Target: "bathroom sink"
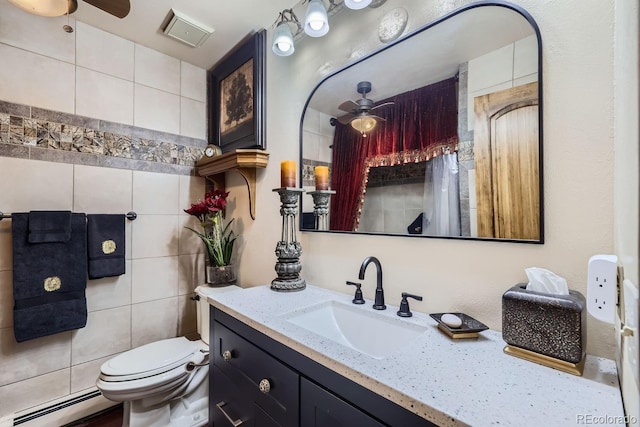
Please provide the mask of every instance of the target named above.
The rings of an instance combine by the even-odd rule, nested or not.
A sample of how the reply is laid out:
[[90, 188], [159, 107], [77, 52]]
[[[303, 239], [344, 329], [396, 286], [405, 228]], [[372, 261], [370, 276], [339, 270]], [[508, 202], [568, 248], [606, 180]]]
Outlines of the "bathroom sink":
[[403, 347], [427, 330], [425, 327], [387, 316], [377, 312], [369, 307], [355, 306], [335, 301], [329, 301], [282, 315], [287, 321], [321, 336], [377, 359], [383, 359], [392, 354], [401, 351]]

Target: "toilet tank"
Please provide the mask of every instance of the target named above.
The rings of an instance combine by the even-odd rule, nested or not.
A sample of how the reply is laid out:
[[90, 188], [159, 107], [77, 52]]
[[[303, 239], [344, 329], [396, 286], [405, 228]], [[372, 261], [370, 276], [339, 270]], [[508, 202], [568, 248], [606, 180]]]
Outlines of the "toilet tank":
[[197, 330], [200, 335], [203, 342], [209, 345], [209, 321], [210, 305], [207, 300], [207, 296], [212, 296], [218, 293], [238, 290], [242, 288], [234, 285], [219, 287], [213, 287], [206, 285], [201, 285], [196, 288], [195, 291], [199, 298], [196, 308], [197, 322]]

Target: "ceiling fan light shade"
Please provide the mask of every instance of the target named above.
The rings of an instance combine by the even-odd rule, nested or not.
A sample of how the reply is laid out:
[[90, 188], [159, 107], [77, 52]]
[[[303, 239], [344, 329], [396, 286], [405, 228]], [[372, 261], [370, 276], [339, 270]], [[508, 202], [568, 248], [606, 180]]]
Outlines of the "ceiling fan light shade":
[[292, 32], [289, 26], [286, 22], [281, 22], [276, 28], [273, 38], [272, 50], [276, 55], [281, 56], [289, 56], [294, 53], [295, 50], [293, 36]]
[[362, 9], [368, 6], [372, 3], [372, 0], [344, 0], [344, 3], [346, 7], [350, 9], [357, 10]]
[[62, 16], [68, 13], [73, 13], [77, 8], [77, 0], [9, 0], [9, 2], [29, 13], [41, 16], [52, 17]]
[[366, 136], [366, 133], [374, 129], [377, 123], [377, 121], [372, 117], [367, 115], [363, 115], [355, 118], [350, 122], [351, 126], [356, 130], [362, 134], [362, 136]]
[[312, 37], [320, 37], [325, 35], [329, 30], [329, 26], [327, 12], [322, 0], [310, 0], [306, 11], [304, 29], [306, 34]]

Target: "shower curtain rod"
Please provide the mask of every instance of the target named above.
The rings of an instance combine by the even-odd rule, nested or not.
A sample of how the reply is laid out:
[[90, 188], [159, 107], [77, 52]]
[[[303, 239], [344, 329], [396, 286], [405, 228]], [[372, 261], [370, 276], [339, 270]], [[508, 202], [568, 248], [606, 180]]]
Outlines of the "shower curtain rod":
[[[137, 213], [133, 211], [131, 211], [125, 214], [125, 215], [128, 220], [135, 220], [137, 217]], [[1, 210], [0, 212], [0, 221], [3, 219], [10, 219], [12, 216], [12, 214], [4, 214]]]

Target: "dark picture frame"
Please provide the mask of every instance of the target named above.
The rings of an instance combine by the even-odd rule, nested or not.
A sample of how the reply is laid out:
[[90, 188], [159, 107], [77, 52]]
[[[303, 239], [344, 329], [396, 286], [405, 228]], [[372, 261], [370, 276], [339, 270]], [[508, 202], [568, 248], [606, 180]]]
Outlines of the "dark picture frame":
[[211, 68], [208, 73], [209, 115], [209, 142], [216, 145], [220, 146], [223, 153], [239, 148], [253, 148], [266, 149], [265, 132], [265, 112], [264, 103], [266, 99], [265, 86], [265, 61], [266, 31], [263, 29], [255, 33], [249, 35], [240, 42], [222, 59]]

